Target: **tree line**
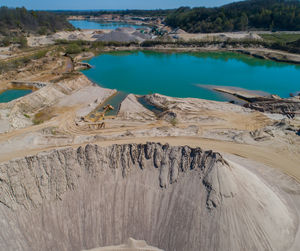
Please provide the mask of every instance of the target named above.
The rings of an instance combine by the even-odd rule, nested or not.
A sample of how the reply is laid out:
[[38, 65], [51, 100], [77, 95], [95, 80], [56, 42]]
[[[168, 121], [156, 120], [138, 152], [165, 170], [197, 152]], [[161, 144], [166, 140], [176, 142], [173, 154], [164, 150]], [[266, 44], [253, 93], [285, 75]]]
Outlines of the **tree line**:
[[173, 9], [167, 9], [169, 10], [162, 9], [159, 9], [155, 10], [88, 10], [90, 11], [84, 10], [61, 10], [51, 11], [58, 14], [60, 14], [70, 16], [89, 16], [96, 17], [107, 14], [115, 14], [123, 16], [126, 15], [132, 16], [147, 17], [162, 17], [166, 16], [174, 11]]
[[66, 17], [62, 15], [58, 15], [54, 13], [43, 11], [27, 11], [24, 7], [20, 8], [9, 8], [4, 6], [0, 8], [0, 34], [4, 36], [10, 36], [13, 34], [15, 35], [23, 33], [32, 33], [45, 34], [52, 33], [57, 31], [69, 29], [73, 30], [74, 28], [66, 19]]
[[196, 8], [182, 7], [169, 14], [165, 20], [166, 24], [174, 28], [178, 27], [188, 32], [195, 33], [202, 32], [206, 33], [217, 32], [244, 31], [251, 30], [269, 30], [274, 31], [287, 30], [300, 31], [300, 2], [297, 0], [290, 1], [284, 0], [247, 0], [226, 5], [214, 8]]

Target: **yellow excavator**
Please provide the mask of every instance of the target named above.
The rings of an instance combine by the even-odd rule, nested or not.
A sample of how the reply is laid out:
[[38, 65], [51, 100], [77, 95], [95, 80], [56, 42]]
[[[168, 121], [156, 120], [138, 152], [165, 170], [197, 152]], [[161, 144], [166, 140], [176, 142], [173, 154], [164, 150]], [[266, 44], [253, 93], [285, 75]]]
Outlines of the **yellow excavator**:
[[105, 128], [105, 122], [99, 122], [105, 119], [105, 115], [108, 111], [113, 110], [114, 110], [114, 107], [109, 104], [107, 104], [107, 105], [103, 107], [103, 111], [101, 112], [97, 112], [92, 114], [94, 115], [92, 117], [91, 114], [90, 114], [83, 119], [84, 121], [89, 122], [93, 122], [88, 124], [90, 129], [98, 129]]
[[104, 119], [106, 112], [111, 111], [109, 110], [114, 110], [114, 107], [109, 104], [107, 104], [107, 105], [103, 107], [103, 112], [99, 114], [99, 115], [98, 117], [96, 113], [96, 117], [95, 115], [96, 119], [95, 122], [99, 121], [104, 120]]

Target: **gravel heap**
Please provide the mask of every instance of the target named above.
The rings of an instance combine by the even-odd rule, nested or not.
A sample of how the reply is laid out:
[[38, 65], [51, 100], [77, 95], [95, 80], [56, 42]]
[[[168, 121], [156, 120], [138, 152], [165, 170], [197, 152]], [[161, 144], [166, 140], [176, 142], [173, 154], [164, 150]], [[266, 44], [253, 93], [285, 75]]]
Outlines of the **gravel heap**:
[[93, 37], [98, 39], [96, 40], [98, 41], [107, 41], [126, 42], [142, 42], [146, 40], [151, 39], [151, 35], [142, 33], [133, 28], [129, 27], [124, 27], [126, 28], [117, 28], [117, 29], [110, 32], [110, 33], [94, 35]]

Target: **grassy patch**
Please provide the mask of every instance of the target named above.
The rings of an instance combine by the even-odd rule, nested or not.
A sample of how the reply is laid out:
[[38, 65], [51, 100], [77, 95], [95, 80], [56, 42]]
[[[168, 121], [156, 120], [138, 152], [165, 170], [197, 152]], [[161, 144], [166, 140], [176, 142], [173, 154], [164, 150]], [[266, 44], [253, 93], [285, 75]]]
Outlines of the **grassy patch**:
[[30, 55], [25, 56], [14, 59], [9, 60], [0, 62], [0, 73], [3, 73], [10, 70], [15, 70], [19, 68], [23, 67], [28, 64], [31, 60], [34, 60], [39, 59], [45, 57], [45, 56], [48, 51], [47, 49], [42, 49], [44, 50], [39, 50]]
[[54, 117], [53, 110], [50, 108], [46, 108], [42, 110], [34, 115], [34, 117], [32, 121], [34, 125], [37, 125], [42, 123], [48, 120], [49, 120]]
[[102, 41], [91, 41], [77, 40], [73, 41], [63, 40], [56, 40], [56, 45], [60, 46], [67, 54], [71, 54], [73, 55], [77, 54], [81, 52], [91, 51], [95, 53], [99, 52], [100, 51], [105, 47], [123, 47], [138, 46], [139, 44], [135, 42], [118, 42], [110, 41], [106, 42]]
[[39, 59], [45, 57], [48, 51], [49, 50], [46, 49], [38, 51], [31, 56], [31, 59]]
[[172, 126], [176, 126], [178, 124], [178, 120], [176, 118], [172, 118], [170, 121], [170, 123]]
[[52, 135], [56, 135], [57, 134], [57, 130], [56, 129], [52, 129], [51, 132]]
[[82, 46], [79, 45], [75, 43], [72, 43], [68, 45], [66, 49], [66, 53], [69, 54], [76, 54], [80, 53], [83, 49]]
[[26, 37], [21, 35], [22, 36], [6, 36], [1, 40], [0, 41], [0, 46], [5, 46], [5, 47], [10, 45], [13, 44], [19, 44], [20, 48], [26, 48], [27, 46], [27, 39]]
[[264, 39], [264, 40], [268, 42], [281, 43], [288, 43], [296, 41], [300, 39], [300, 34], [289, 34], [279, 33], [275, 33], [273, 34], [260, 34], [258, 35]]

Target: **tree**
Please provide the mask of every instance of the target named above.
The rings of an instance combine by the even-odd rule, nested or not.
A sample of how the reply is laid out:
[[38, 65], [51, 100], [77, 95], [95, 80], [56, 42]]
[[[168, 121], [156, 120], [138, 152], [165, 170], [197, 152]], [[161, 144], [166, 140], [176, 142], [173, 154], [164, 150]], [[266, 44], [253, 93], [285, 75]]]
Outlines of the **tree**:
[[246, 13], [244, 12], [243, 11], [240, 22], [241, 24], [241, 30], [247, 30], [248, 26], [248, 18]]
[[73, 43], [69, 45], [68, 46], [66, 49], [66, 53], [69, 54], [76, 54], [81, 52], [81, 48], [78, 44], [74, 43]]
[[0, 34], [5, 35], [10, 35], [14, 33], [19, 33], [19, 35], [30, 32], [32, 33], [36, 33], [40, 31], [47, 31], [43, 33], [53, 32], [57, 30], [74, 29], [72, 30], [76, 29], [67, 21], [65, 16], [52, 13], [44, 11], [27, 11], [24, 7], [15, 9], [4, 7], [0, 7]]
[[238, 31], [252, 29], [262, 29], [269, 30], [270, 28], [278, 30], [300, 30], [300, 1], [267, 0], [247, 0], [245, 1], [237, 2], [217, 8], [192, 8], [194, 9], [182, 8], [172, 12], [166, 17], [165, 23], [175, 28], [178, 27], [188, 32], [193, 32], [201, 30], [206, 32], [225, 31], [229, 31], [233, 30]]

